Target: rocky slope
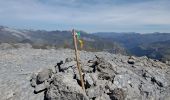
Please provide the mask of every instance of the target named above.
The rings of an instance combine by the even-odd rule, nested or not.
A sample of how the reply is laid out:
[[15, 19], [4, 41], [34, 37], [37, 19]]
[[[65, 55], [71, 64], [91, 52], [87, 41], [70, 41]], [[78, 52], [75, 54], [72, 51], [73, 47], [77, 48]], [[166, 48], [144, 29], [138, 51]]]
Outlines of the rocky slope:
[[53, 50], [55, 49], [45, 50], [37, 49], [33, 49], [28, 46], [26, 47], [16, 49], [12, 48], [4, 48], [0, 50], [0, 94], [1, 100], [84, 100], [147, 100], [170, 100], [170, 67], [164, 63], [144, 57], [132, 57], [112, 54], [104, 52], [88, 52], [82, 51], [80, 52], [81, 64], [83, 72], [86, 90], [87, 91], [83, 91], [79, 84], [80, 79], [77, 71], [76, 64], [74, 60], [74, 50], [65, 49]]

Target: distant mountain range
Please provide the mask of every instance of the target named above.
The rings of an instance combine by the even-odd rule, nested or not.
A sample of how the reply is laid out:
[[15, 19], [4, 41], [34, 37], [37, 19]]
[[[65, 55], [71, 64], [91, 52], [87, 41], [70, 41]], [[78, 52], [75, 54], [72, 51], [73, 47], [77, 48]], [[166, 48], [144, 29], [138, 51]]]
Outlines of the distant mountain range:
[[159, 32], [153, 33], [144, 34], [136, 33], [123, 33], [105, 32], [100, 32], [98, 33], [94, 33], [94, 35], [98, 36], [104, 39], [111, 40], [115, 41], [121, 44], [123, 44], [122, 46], [125, 48], [129, 55], [144, 56], [148, 56], [148, 57], [160, 60], [170, 60], [170, 33], [157, 33]]
[[[32, 45], [34, 49], [35, 48], [41, 48], [43, 49], [52, 47], [59, 48], [73, 48], [73, 42], [72, 35], [71, 31], [61, 31], [57, 30], [55, 31], [37, 30], [31, 30], [15, 29], [7, 27], [1, 26], [0, 27], [0, 43], [8, 43], [12, 44], [19, 43], [28, 43]], [[114, 41], [107, 40], [103, 40], [101, 37], [86, 33], [87, 32], [80, 31], [82, 40], [84, 41], [84, 45], [83, 50], [92, 51], [107, 51], [113, 53], [117, 53], [126, 54], [126, 52], [124, 48], [118, 43]]]
[[[131, 32], [127, 33], [106, 32], [90, 33], [90, 34], [83, 31], [79, 31], [81, 32], [81, 38], [82, 38], [84, 42], [84, 46], [83, 50], [92, 51], [107, 51], [113, 53], [119, 53], [129, 55], [144, 56], [148, 56], [148, 57], [160, 60], [170, 60], [170, 45], [169, 47], [170, 41], [170, 33], [153, 33], [143, 34]], [[7, 43], [11, 44], [20, 43], [27, 43], [31, 44], [34, 48], [40, 48], [44, 49], [53, 47], [54, 48], [73, 48], [73, 42], [72, 38], [71, 31], [62, 31], [56, 30], [56, 31], [36, 30], [15, 29], [7, 27], [1, 26], [0, 27], [0, 43]]]

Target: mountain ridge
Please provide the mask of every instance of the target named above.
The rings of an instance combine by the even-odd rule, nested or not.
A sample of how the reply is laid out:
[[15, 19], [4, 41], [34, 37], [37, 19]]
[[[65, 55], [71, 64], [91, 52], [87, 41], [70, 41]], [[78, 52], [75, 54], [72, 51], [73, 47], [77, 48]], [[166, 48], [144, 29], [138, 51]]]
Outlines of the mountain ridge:
[[[122, 44], [125, 49], [126, 47], [127, 52], [131, 55], [142, 56], [147, 56], [151, 58], [156, 59], [162, 60], [163, 59], [170, 60], [170, 49], [168, 43], [169, 45], [170, 37], [170, 33], [161, 33], [157, 32], [148, 34], [130, 33], [126, 33], [122, 34], [116, 33], [111, 32], [113, 33], [93, 33], [97, 36], [99, 36], [103, 38], [104, 39], [108, 39], [113, 40], [117, 42]], [[160, 51], [157, 49], [161, 48], [161, 50]], [[154, 45], [154, 48], [151, 47]]]
[[[0, 42], [3, 43], [29, 43], [34, 46], [32, 47], [39, 48], [46, 48], [47, 46], [59, 48], [73, 48], [72, 34], [71, 31], [65, 31], [67, 30], [62, 31], [58, 30], [53, 31], [37, 30], [29, 30], [13, 29], [6, 27], [1, 27], [0, 30], [0, 37], [1, 35]], [[83, 31], [79, 31], [81, 32], [81, 38], [84, 42], [84, 48], [82, 49], [89, 51], [87, 50], [94, 51], [101, 51], [106, 50], [110, 52], [116, 53], [120, 53], [125, 54], [126, 52], [123, 47], [114, 41], [106, 41], [108, 40], [103, 41], [102, 38], [92, 35], [94, 34], [89, 34]]]
[[[165, 59], [170, 60], [170, 49], [168, 45], [167, 44], [169, 43], [170, 39], [170, 33], [161, 33], [157, 32], [146, 34], [142, 34], [134, 32], [125, 32], [121, 33], [113, 32], [104, 32], [92, 33], [88, 33], [84, 31], [79, 30], [77, 30], [81, 32], [81, 38], [84, 42], [84, 46], [83, 50], [90, 51], [107, 51], [111, 53], [119, 53], [127, 55], [146, 56], [147, 56], [151, 58], [161, 60], [161, 59]], [[67, 30], [55, 30], [51, 31], [41, 30], [37, 30], [17, 29], [11, 28], [4, 26], [0, 26], [0, 43], [8, 43], [12, 44], [19, 43], [27, 43], [31, 44], [34, 48], [41, 48], [45, 49], [50, 47], [61, 48], [73, 48], [72, 34], [71, 31]], [[152, 48], [153, 46], [154, 44], [154, 48]], [[155, 50], [159, 49], [158, 51]]]

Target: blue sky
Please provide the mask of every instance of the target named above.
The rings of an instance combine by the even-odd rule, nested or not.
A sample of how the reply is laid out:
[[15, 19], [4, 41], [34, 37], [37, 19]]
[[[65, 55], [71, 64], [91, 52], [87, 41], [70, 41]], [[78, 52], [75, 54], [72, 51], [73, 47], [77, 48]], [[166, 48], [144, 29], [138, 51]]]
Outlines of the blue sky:
[[143, 33], [154, 32], [170, 32], [170, 0], [0, 0], [0, 25], [3, 25], [16, 28], [34, 29], [57, 30], [69, 30], [73, 28], [90, 32], [139, 32]]

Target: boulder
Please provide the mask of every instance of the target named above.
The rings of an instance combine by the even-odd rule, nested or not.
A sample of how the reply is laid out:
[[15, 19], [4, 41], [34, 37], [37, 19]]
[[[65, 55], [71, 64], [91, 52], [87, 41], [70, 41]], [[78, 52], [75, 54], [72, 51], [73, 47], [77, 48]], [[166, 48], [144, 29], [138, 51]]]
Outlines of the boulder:
[[88, 73], [92, 73], [93, 72], [93, 68], [86, 65], [82, 66], [82, 72]]
[[65, 61], [65, 63], [73, 61], [75, 59], [70, 58], [66, 58]]
[[94, 82], [91, 76], [92, 75], [88, 73], [84, 75], [84, 78], [86, 85], [85, 84], [86, 88], [89, 88], [94, 85]]
[[93, 66], [97, 68], [96, 69], [99, 74], [98, 75], [98, 79], [104, 80], [108, 80], [112, 82], [113, 82], [114, 78], [117, 73], [112, 65], [112, 64], [109, 63], [109, 62], [102, 58], [97, 57], [96, 63], [95, 61], [96, 66]]
[[46, 93], [46, 96], [47, 100], [89, 100], [87, 96], [83, 90], [78, 84], [76, 80], [72, 78], [72, 75], [68, 73], [64, 74], [62, 73], [58, 73], [54, 75], [53, 81], [50, 86]]
[[34, 92], [34, 93], [38, 93], [43, 91], [48, 88], [49, 88], [50, 84], [50, 82], [49, 84], [46, 80], [43, 84], [36, 85]]
[[36, 84], [37, 78], [37, 76], [34, 72], [31, 77], [30, 83], [32, 87], [34, 87], [38, 84]]
[[130, 64], [134, 64], [135, 63], [134, 59], [129, 59], [128, 62]]
[[112, 91], [111, 92], [110, 94], [109, 92], [110, 99], [113, 100], [125, 100], [125, 96], [126, 98], [124, 91], [122, 89], [118, 88], [117, 88]]
[[77, 64], [76, 63], [75, 61], [70, 61], [72, 62], [63, 63], [65, 64], [60, 65], [60, 72], [64, 72], [66, 70], [71, 67], [73, 67]]
[[86, 91], [87, 95], [90, 99], [98, 97], [104, 93], [103, 88], [100, 86], [96, 86], [94, 87], [90, 87], [92, 88], [86, 89]]
[[61, 66], [63, 63], [62, 59], [60, 62], [59, 61], [55, 67], [56, 73], [59, 72], [61, 72]]
[[38, 73], [37, 78], [37, 84], [41, 84], [42, 83], [46, 80], [50, 78], [52, 75], [52, 70], [50, 69], [44, 69]]

